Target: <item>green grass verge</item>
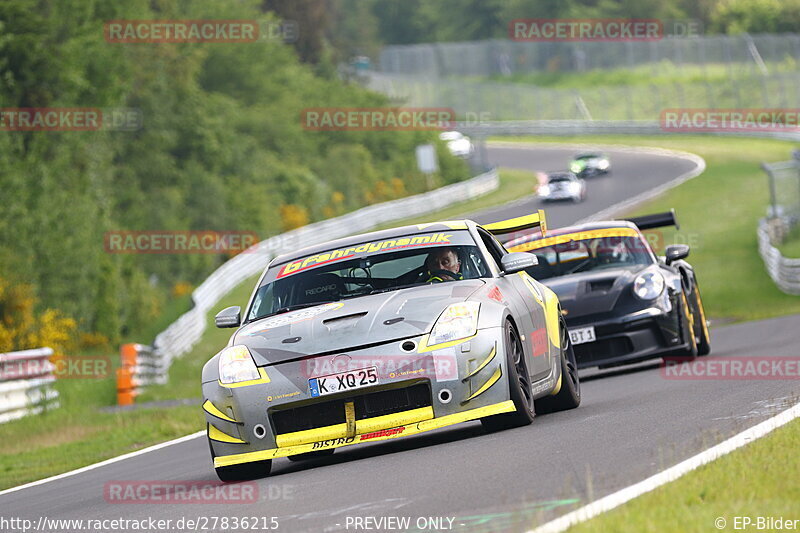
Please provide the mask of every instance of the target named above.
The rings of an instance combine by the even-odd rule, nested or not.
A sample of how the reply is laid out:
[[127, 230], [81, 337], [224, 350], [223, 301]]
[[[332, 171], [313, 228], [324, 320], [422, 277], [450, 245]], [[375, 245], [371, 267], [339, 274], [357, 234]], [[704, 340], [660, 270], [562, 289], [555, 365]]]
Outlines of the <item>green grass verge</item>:
[[[800, 499], [800, 463], [797, 459], [797, 451], [800, 447], [800, 420], [796, 420], [768, 435], [653, 491], [639, 497], [609, 512], [569, 529], [570, 533], [614, 532], [705, 533], [716, 531], [735, 531], [735, 517], [782, 517], [786, 519], [800, 519], [798, 503]], [[725, 528], [718, 528], [714, 521], [721, 517], [726, 522]], [[771, 528], [755, 528], [755, 522], [746, 530], [775, 531]]]
[[[659, 147], [690, 152], [705, 158], [707, 169], [702, 175], [637, 208], [630, 215], [646, 214], [675, 208], [681, 227], [680, 231], [664, 228], [663, 243], [684, 242], [693, 247], [689, 259], [696, 270], [707, 312], [710, 318], [738, 321], [760, 319], [800, 312], [800, 298], [780, 292], [767, 274], [757, 250], [756, 228], [758, 219], [764, 216], [769, 194], [764, 175], [758, 165], [763, 161], [784, 161], [793, 145], [784, 141], [724, 138], [704, 136], [680, 137], [652, 137], [600, 136], [594, 137], [547, 138], [537, 137], [536, 141], [590, 144], [621, 144]], [[526, 141], [531, 138], [504, 138], [498, 140]]]

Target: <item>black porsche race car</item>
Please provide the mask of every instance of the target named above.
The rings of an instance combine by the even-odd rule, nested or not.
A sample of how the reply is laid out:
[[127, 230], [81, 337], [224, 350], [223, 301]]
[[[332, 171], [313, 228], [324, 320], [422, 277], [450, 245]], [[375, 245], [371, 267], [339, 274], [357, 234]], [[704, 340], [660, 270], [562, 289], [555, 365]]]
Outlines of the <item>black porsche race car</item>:
[[664, 258], [657, 256], [641, 231], [664, 226], [677, 226], [674, 211], [619, 221], [596, 222], [549, 231], [547, 237], [531, 234], [517, 238], [505, 244], [509, 251], [527, 251], [537, 255], [538, 265], [526, 270], [534, 278], [544, 283], [558, 295], [571, 337], [579, 368], [598, 366], [602, 368], [662, 357], [707, 355], [710, 351], [710, 336], [694, 268], [685, 260], [689, 253], [689, 246], [682, 244], [666, 246]]

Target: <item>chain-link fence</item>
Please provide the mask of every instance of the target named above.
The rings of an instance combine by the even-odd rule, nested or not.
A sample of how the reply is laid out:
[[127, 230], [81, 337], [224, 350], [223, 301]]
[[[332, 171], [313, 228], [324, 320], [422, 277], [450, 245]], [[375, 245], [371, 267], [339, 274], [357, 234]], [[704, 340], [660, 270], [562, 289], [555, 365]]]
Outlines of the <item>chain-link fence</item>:
[[794, 150], [790, 161], [775, 163], [763, 163], [762, 167], [767, 174], [770, 194], [770, 204], [767, 210], [767, 218], [760, 220], [758, 229], [759, 249], [769, 275], [781, 290], [790, 294], [800, 294], [800, 259], [784, 257], [776, 246], [783, 244], [785, 240], [793, 234], [793, 230], [800, 222], [800, 150]]
[[788, 161], [776, 163], [763, 163], [762, 167], [767, 174], [770, 194], [770, 205], [768, 209], [768, 218], [783, 217], [792, 225], [797, 224], [800, 219], [800, 150], [794, 150], [792, 154], [793, 158]]
[[655, 41], [575, 42], [519, 42], [507, 40], [494, 40], [452, 43], [439, 43], [387, 46], [382, 50], [379, 60], [380, 72], [387, 73], [431, 77], [466, 76], [506, 76], [520, 73], [566, 71], [579, 72], [595, 69], [649, 67], [655, 75], [660, 74], [664, 61], [679, 67], [696, 66], [702, 69], [724, 67], [731, 76], [769, 72], [771, 64], [798, 62], [800, 58], [800, 34], [763, 35], [743, 35], [734, 36], [721, 35], [665, 38]]
[[395, 102], [412, 107], [451, 107], [459, 117], [486, 117], [490, 120], [562, 120], [577, 119], [600, 120], [658, 120], [662, 110], [672, 108], [800, 108], [800, 73], [795, 72], [739, 79], [730, 83], [700, 81], [654, 85], [634, 85], [573, 89], [547, 89], [524, 84], [441, 79], [430, 79], [374, 73], [368, 81], [369, 88], [388, 95]]

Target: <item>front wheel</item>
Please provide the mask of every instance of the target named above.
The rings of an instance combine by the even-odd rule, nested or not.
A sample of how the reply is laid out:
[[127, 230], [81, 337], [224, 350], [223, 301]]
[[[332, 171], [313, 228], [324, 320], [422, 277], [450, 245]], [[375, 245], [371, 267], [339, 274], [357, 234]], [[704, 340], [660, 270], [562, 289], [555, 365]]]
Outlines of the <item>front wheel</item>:
[[506, 321], [504, 333], [504, 349], [506, 356], [506, 364], [510, 396], [516, 408], [515, 412], [496, 415], [480, 419], [485, 431], [491, 432], [528, 425], [532, 422], [534, 415], [534, 407], [531, 386], [522, 344], [517, 330], [510, 321]]
[[560, 380], [555, 393], [535, 401], [535, 409], [537, 413], [543, 414], [572, 409], [578, 407], [581, 401], [580, 382], [575, 354], [565, 325], [562, 322], [561, 335], [561, 373]]

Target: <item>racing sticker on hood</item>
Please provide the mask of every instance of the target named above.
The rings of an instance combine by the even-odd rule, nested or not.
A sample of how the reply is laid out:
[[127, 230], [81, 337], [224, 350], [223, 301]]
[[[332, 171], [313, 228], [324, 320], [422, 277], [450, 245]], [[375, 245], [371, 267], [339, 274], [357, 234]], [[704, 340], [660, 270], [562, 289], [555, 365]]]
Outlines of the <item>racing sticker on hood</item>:
[[251, 327], [247, 328], [240, 332], [241, 335], [257, 335], [265, 331], [283, 326], [292, 324], [311, 319], [323, 313], [334, 310], [339, 309], [344, 306], [344, 302], [332, 302], [321, 305], [302, 309], [274, 316], [258, 322]]

